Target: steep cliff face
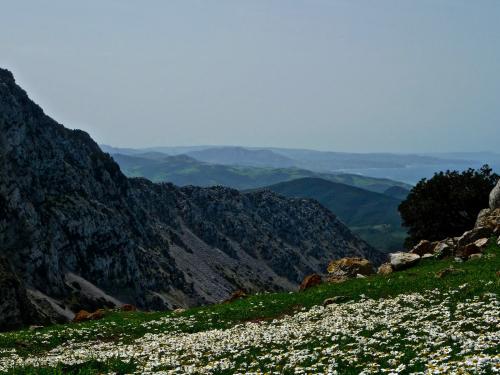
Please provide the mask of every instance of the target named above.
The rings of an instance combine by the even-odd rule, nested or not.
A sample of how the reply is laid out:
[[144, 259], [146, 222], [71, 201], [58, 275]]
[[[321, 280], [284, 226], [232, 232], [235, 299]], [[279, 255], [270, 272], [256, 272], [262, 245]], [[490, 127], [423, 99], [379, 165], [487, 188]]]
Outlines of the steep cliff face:
[[364, 256], [377, 262], [384, 256], [354, 236], [328, 211], [314, 201], [285, 199], [269, 192], [243, 194], [228, 188], [178, 188], [170, 184], [154, 184], [144, 179], [127, 179], [110, 156], [102, 152], [96, 143], [84, 132], [65, 128], [47, 116], [15, 82], [11, 72], [0, 69], [0, 255], [8, 259], [11, 267], [35, 299], [73, 310], [90, 305], [111, 305], [122, 302], [134, 303], [143, 308], [167, 308], [213, 302], [224, 298], [237, 288], [253, 290], [293, 289], [305, 274], [324, 270], [329, 260], [344, 256]]

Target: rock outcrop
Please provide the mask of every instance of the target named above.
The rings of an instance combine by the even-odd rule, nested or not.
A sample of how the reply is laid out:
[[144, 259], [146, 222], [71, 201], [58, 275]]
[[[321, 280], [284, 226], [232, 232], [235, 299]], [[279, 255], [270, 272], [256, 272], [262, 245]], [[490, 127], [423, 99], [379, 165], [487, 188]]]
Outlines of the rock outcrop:
[[500, 181], [498, 181], [494, 189], [490, 192], [489, 201], [489, 206], [491, 210], [500, 209]]
[[179, 188], [171, 184], [156, 184], [144, 179], [127, 179], [109, 155], [102, 152], [96, 143], [84, 131], [67, 129], [47, 116], [15, 82], [11, 72], [0, 69], [0, 255], [8, 258], [14, 274], [29, 291], [29, 298], [37, 300], [38, 306], [52, 307], [70, 320], [76, 311], [132, 304], [142, 309], [170, 309], [225, 300], [236, 288], [253, 292], [263, 290], [294, 290], [305, 275], [324, 270], [330, 260], [347, 256], [367, 258], [375, 263], [382, 263], [384, 256], [351, 233], [334, 215], [316, 202], [304, 199], [286, 199], [268, 191], [245, 193], [223, 187], [205, 188], [189, 187]]

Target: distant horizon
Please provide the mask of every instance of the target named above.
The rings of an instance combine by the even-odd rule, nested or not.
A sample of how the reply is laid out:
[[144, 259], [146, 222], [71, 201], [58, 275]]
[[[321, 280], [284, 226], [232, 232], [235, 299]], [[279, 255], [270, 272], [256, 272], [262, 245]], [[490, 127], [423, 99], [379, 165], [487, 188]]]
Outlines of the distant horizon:
[[405, 155], [436, 155], [443, 154], [441, 155], [452, 154], [491, 154], [500, 156], [500, 153], [492, 150], [464, 151], [454, 151], [432, 152], [415, 151], [401, 152], [379, 151], [369, 151], [365, 152], [353, 151], [342, 151], [321, 149], [317, 149], [302, 147], [292, 147], [270, 146], [249, 146], [234, 144], [200, 144], [178, 145], [156, 145], [140, 147], [128, 146], [118, 146], [113, 144], [101, 143], [97, 143], [101, 146], [109, 147], [117, 149], [124, 149], [143, 150], [165, 148], [233, 148], [256, 149], [273, 149], [298, 150], [330, 153], [355, 154], [382, 154]]

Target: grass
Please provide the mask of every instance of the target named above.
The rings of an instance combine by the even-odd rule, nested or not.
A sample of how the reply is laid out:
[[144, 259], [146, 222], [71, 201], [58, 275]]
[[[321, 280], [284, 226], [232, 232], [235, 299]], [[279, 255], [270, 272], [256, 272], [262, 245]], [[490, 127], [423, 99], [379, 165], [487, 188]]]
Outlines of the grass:
[[[147, 333], [174, 332], [184, 332], [191, 333], [220, 328], [224, 329], [246, 321], [269, 320], [308, 309], [323, 302], [327, 298], [338, 296], [345, 296], [347, 301], [357, 301], [364, 297], [376, 299], [393, 297], [399, 295], [433, 289], [444, 291], [459, 288], [461, 292], [452, 296], [452, 302], [464, 301], [487, 292], [498, 293], [500, 289], [500, 279], [496, 274], [500, 269], [500, 248], [492, 241], [482, 258], [459, 263], [452, 259], [437, 260], [431, 259], [422, 260], [420, 264], [413, 268], [386, 276], [376, 275], [361, 279], [353, 279], [340, 284], [323, 284], [304, 292], [288, 293], [266, 293], [254, 295], [234, 302], [193, 308], [179, 314], [168, 312], [110, 312], [101, 320], [76, 324], [56, 325], [33, 331], [25, 330], [0, 334], [0, 361], [6, 350], [15, 349], [19, 356], [39, 355], [70, 340], [74, 342], [91, 340], [126, 343], [143, 336]], [[77, 368], [63, 367], [44, 369], [24, 368], [18, 369], [8, 374], [90, 374], [101, 373], [103, 369], [120, 373], [132, 372], [134, 364], [111, 359], [107, 364], [92, 362], [81, 364]], [[441, 278], [436, 277], [436, 273], [451, 266], [463, 271], [449, 274]]]
[[127, 362], [117, 359], [111, 359], [106, 362], [93, 361], [88, 361], [80, 364], [70, 365], [60, 365], [56, 367], [34, 367], [30, 366], [12, 370], [7, 373], [9, 375], [94, 375], [112, 372], [118, 374], [127, 374], [136, 371], [137, 366], [133, 361]]

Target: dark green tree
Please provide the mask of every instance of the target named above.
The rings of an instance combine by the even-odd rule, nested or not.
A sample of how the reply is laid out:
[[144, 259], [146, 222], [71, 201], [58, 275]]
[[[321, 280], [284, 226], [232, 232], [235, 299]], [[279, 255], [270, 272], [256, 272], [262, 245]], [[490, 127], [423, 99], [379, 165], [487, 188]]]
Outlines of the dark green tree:
[[409, 236], [406, 240], [405, 245], [410, 248], [423, 239], [433, 241], [460, 235], [465, 231], [472, 229], [478, 214], [481, 209], [488, 207], [489, 194], [496, 184], [499, 178], [488, 165], [484, 165], [480, 170], [470, 169], [462, 172], [454, 171], [439, 172], [429, 179], [422, 179], [411, 191], [406, 200], [399, 205], [399, 211], [402, 217], [403, 225], [407, 227]]

